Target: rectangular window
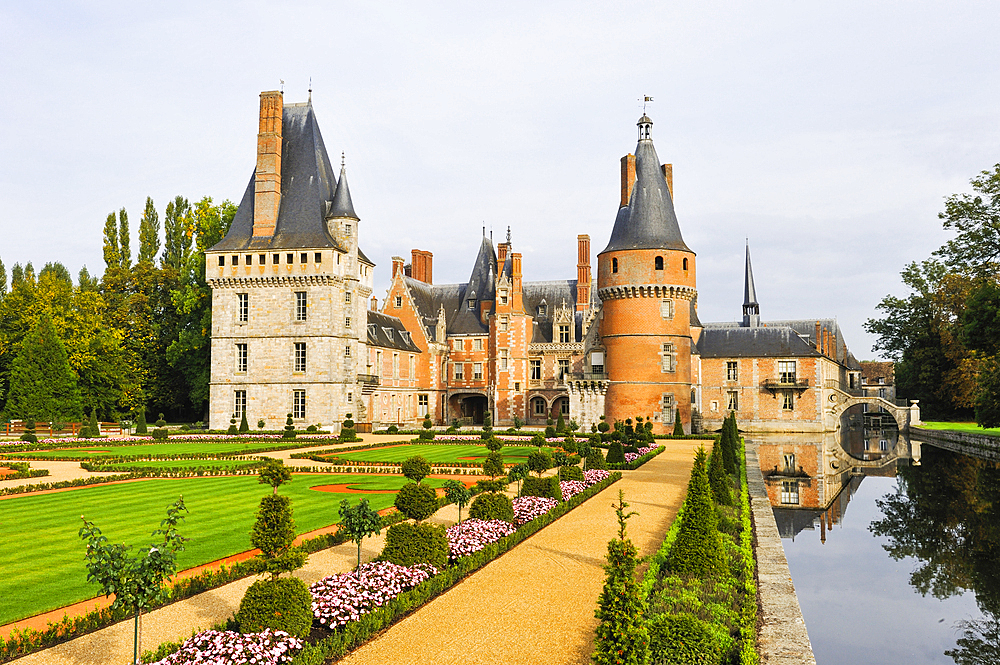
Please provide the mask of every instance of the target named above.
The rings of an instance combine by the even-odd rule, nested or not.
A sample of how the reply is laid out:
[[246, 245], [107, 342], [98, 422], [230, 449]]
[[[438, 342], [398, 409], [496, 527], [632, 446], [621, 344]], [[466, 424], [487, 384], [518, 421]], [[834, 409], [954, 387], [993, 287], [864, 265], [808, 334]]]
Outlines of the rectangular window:
[[225, 257], [220, 255], [218, 258], [218, 265], [221, 267], [225, 265]]
[[307, 318], [307, 292], [295, 292], [295, 321], [305, 321]]
[[408, 368], [409, 372], [407, 377], [411, 379], [415, 379], [415, 356], [411, 354], [408, 359]]
[[258, 260], [259, 265], [264, 266], [266, 265], [266, 254], [259, 254], [258, 259], [259, 257], [259, 262]]
[[454, 371], [454, 376], [455, 380], [459, 381], [464, 380], [464, 363], [453, 363]]
[[293, 418], [298, 419], [306, 419], [306, 390], [295, 390], [293, 393]]
[[252, 265], [252, 255], [246, 255], [245, 258], [245, 262], [247, 266]]
[[500, 316], [498, 321], [498, 327], [499, 331], [504, 332], [508, 330], [508, 316]]
[[347, 328], [351, 328], [352, 326], [352, 322], [351, 317], [347, 316], [349, 317], [345, 317], [345, 327]]
[[792, 384], [796, 383], [796, 361], [778, 361], [779, 383], [786, 384]]
[[393, 378], [399, 379], [400, 365], [399, 353], [393, 353], [392, 366], [393, 374]]
[[292, 264], [294, 261], [294, 254], [292, 253], [287, 253], [286, 256], [286, 264]]
[[400, 308], [402, 307], [402, 300], [401, 296], [396, 296], [395, 299], [395, 308], [399, 309]]
[[661, 371], [668, 373], [675, 371], [675, 349], [673, 344], [666, 343], [662, 345], [661, 364]]
[[247, 322], [249, 313], [249, 296], [245, 293], [238, 294], [238, 322]]
[[591, 371], [595, 373], [604, 373], [604, 352], [600, 351], [593, 351], [591, 354]]
[[473, 380], [482, 380], [483, 376], [482, 367], [482, 363], [474, 363], [474, 367]]
[[558, 359], [558, 377], [560, 381], [564, 380], [569, 373], [569, 359], [561, 358], [563, 359]]
[[231, 258], [231, 265], [238, 265], [239, 260], [238, 255], [232, 255]]
[[674, 404], [674, 398], [673, 394], [664, 394], [662, 397], [662, 413], [661, 417], [663, 422], [668, 423], [673, 422], [674, 418], [673, 408]]
[[306, 252], [301, 252], [300, 255], [300, 263], [307, 263], [308, 261], [308, 253]]
[[499, 293], [500, 301], [500, 305], [506, 305], [508, 301], [508, 297], [507, 293], [508, 293], [506, 289], [501, 289]]
[[546, 404], [543, 398], [536, 398], [532, 400], [533, 412], [535, 416], [545, 416], [546, 410]]
[[505, 371], [508, 369], [508, 349], [500, 349], [499, 360], [500, 370]]
[[246, 373], [248, 366], [248, 345], [245, 343], [236, 343], [236, 373]]
[[727, 391], [727, 410], [732, 411], [739, 411], [739, 396], [738, 391]]
[[300, 373], [306, 371], [306, 343], [300, 342], [294, 343], [294, 371]]
[[419, 415], [425, 415], [429, 414], [429, 396], [426, 394], [418, 394], [418, 403]]
[[787, 391], [783, 391], [782, 400], [782, 409], [786, 411], [790, 411], [794, 410], [794, 395], [793, 391], [789, 390]]
[[788, 505], [799, 505], [798, 481], [783, 481], [781, 488], [781, 504]]
[[275, 252], [272, 256], [272, 263], [277, 266], [280, 262], [280, 254], [276, 253]]
[[661, 308], [661, 318], [666, 319], [672, 319], [674, 316], [674, 301], [672, 300], [666, 299], [661, 301], [660, 310]]
[[515, 392], [519, 392], [521, 390], [520, 386], [520, 382], [515, 382], [514, 385], [514, 390]]
[[352, 301], [352, 292], [347, 291], [349, 292], [345, 292], [345, 303], [349, 305]]
[[560, 413], [565, 416], [569, 415], [569, 398], [560, 398]]
[[347, 402], [348, 404], [353, 403], [353, 394], [352, 392], [348, 392], [347, 395]]
[[454, 340], [454, 349], [457, 351], [463, 351], [464, 349], [464, 340], [462, 339], [458, 339]]
[[320, 252], [315, 252], [314, 257], [314, 262], [317, 263], [321, 263], [322, 261], [322, 253]]
[[234, 404], [233, 417], [237, 419], [241, 419], [246, 410], [247, 398], [245, 390], [236, 390], [234, 393]]
[[345, 357], [351, 357], [351, 346], [352, 345], [349, 344], [345, 345]]
[[559, 343], [570, 343], [570, 325], [559, 325]]
[[738, 381], [738, 361], [727, 361], [726, 365], [726, 369], [727, 373], [726, 378], [727, 381]]
[[474, 341], [474, 350], [477, 351], [482, 351], [483, 349], [483, 340], [480, 338], [476, 338]]
[[795, 472], [796, 468], [796, 463], [795, 454], [791, 453], [787, 454], [783, 454], [783, 470], [786, 472]]
[[530, 362], [530, 379], [536, 381], [541, 380], [541, 359], [531, 359]]

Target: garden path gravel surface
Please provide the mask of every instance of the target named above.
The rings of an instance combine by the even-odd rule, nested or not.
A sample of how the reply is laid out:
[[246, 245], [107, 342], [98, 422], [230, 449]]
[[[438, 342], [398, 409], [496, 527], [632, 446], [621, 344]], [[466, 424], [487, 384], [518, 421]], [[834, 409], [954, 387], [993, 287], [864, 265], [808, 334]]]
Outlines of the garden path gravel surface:
[[[594, 612], [604, 579], [603, 567], [607, 541], [616, 536], [617, 524], [611, 505], [622, 488], [631, 509], [641, 513], [629, 521], [629, 535], [643, 556], [656, 551], [683, 499], [694, 451], [701, 441], [667, 441], [667, 450], [636, 471], [625, 472], [623, 479], [460, 583], [342, 661], [350, 664], [429, 663], [588, 663], [593, 648]], [[144, 616], [142, 624], [142, 645], [151, 650], [166, 641], [180, 641], [232, 616], [248, 586], [257, 578], [247, 578], [169, 605]], [[126, 621], [13, 661], [19, 665], [122, 665], [131, 662], [133, 623]], [[294, 574], [310, 584], [330, 574], [354, 569], [358, 549], [352, 542], [309, 555], [307, 564]], [[366, 562], [379, 554], [384, 544], [383, 535], [364, 540], [362, 557]], [[449, 525], [457, 522], [457, 508], [452, 505], [439, 510], [429, 521]]]

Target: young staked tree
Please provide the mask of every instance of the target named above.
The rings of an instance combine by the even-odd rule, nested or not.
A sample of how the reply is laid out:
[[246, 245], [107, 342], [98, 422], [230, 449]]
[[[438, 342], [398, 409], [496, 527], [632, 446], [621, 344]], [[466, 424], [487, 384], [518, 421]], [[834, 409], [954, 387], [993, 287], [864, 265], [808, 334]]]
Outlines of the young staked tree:
[[382, 521], [377, 511], [370, 507], [367, 498], [361, 498], [357, 505], [351, 506], [350, 501], [346, 499], [341, 501], [339, 510], [340, 522], [338, 523], [345, 533], [357, 546], [357, 567], [361, 566], [361, 546], [364, 538], [379, 535], [381, 531]]
[[75, 372], [71, 368], [66, 350], [47, 313], [43, 313], [33, 328], [23, 339], [12, 363], [5, 411], [7, 418], [32, 418], [49, 421], [76, 421], [82, 413], [81, 397]]
[[184, 542], [189, 539], [180, 536], [176, 528], [184, 517], [181, 513], [188, 511], [181, 496], [178, 501], [168, 508], [166, 517], [152, 536], [163, 536], [161, 541], [140, 550], [137, 556], [129, 556], [130, 547], [123, 544], [110, 544], [97, 525], [82, 517], [84, 524], [79, 531], [79, 536], [87, 542], [86, 565], [88, 573], [86, 580], [98, 583], [106, 596], [116, 595], [111, 609], [123, 609], [134, 615], [134, 650], [133, 663], [140, 664], [141, 642], [141, 614], [164, 596], [163, 582], [176, 572], [176, 554], [184, 549]]
[[595, 614], [600, 623], [596, 630], [594, 662], [600, 665], [645, 665], [649, 658], [649, 636], [645, 625], [646, 603], [640, 582], [636, 578], [636, 568], [639, 561], [638, 550], [627, 536], [625, 522], [637, 512], [624, 512], [630, 506], [624, 499], [624, 492], [619, 489], [619, 503], [613, 505], [618, 519], [619, 527], [618, 537], [608, 542], [607, 563], [605, 567], [606, 579]]
[[464, 484], [456, 480], [449, 479], [444, 482], [444, 486], [446, 497], [450, 502], [455, 503], [458, 508], [458, 523], [462, 524], [461, 512], [463, 507], [467, 505], [471, 499], [471, 492]]
[[298, 549], [293, 548], [295, 530], [290, 497], [277, 494], [277, 487], [291, 479], [291, 472], [280, 460], [271, 459], [259, 470], [259, 483], [272, 485], [272, 494], [262, 497], [257, 514], [257, 518], [251, 532], [251, 546], [262, 550], [258, 557], [264, 561], [267, 572], [275, 579], [283, 572], [289, 572], [303, 566], [306, 554]]
[[722, 548], [719, 536], [717, 517], [706, 467], [706, 454], [703, 447], [699, 447], [695, 457], [688, 488], [685, 512], [682, 517], [677, 536], [670, 550], [668, 561], [669, 570], [680, 575], [692, 575], [703, 578], [712, 578], [721, 575], [725, 568]]

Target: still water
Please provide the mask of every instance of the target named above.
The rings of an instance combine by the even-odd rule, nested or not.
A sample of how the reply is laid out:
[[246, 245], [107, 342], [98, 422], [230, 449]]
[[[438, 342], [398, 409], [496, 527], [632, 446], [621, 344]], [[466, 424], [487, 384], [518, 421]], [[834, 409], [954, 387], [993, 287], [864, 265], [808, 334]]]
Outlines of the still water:
[[834, 435], [774, 435], [756, 439], [763, 472], [786, 555], [818, 664], [865, 663], [893, 665], [954, 664], [1000, 664], [1000, 499], [1000, 465], [905, 439], [877, 422], [871, 428], [845, 428], [843, 441]]

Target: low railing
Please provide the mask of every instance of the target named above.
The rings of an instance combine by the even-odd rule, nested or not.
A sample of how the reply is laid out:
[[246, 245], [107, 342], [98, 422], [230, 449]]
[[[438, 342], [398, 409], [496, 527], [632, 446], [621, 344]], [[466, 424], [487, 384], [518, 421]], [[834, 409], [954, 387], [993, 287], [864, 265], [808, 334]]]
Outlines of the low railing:
[[357, 383], [380, 385], [380, 379], [378, 375], [364, 374], [357, 374]]
[[761, 385], [766, 389], [772, 390], [783, 389], [787, 389], [804, 390], [809, 388], [809, 379], [792, 379], [791, 381], [780, 379], [768, 378], [763, 380]]
[[567, 379], [572, 380], [597, 381], [602, 380], [607, 380], [607, 372], [583, 372], [581, 373], [573, 373], [567, 375]]

